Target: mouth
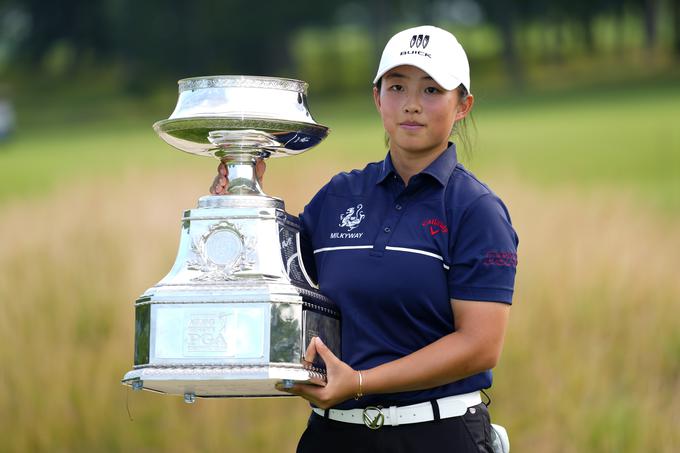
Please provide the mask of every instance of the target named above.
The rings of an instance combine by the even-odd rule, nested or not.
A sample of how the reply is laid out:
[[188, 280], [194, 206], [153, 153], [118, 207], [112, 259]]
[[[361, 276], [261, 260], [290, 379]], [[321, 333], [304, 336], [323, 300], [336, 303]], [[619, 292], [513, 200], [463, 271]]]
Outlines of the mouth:
[[421, 123], [420, 123], [413, 121], [406, 121], [399, 123], [400, 128], [401, 127], [410, 130], [414, 130], [425, 126]]

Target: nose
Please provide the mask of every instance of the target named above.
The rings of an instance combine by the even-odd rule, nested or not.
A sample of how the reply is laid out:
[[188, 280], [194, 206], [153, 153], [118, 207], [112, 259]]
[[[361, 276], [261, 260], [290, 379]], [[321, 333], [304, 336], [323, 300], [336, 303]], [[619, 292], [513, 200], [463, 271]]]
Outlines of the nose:
[[406, 97], [405, 102], [403, 108], [405, 113], [409, 113], [412, 114], [416, 113], [420, 113], [422, 109], [419, 97], [415, 93], [411, 93]]

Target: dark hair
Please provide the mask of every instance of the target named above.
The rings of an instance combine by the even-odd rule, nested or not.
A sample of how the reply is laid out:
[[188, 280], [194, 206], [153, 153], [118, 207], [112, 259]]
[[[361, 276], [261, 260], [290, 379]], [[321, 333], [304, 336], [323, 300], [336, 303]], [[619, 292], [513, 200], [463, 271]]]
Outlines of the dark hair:
[[[451, 132], [451, 137], [456, 136], [459, 138], [460, 144], [465, 155], [469, 158], [473, 147], [473, 143], [470, 137], [470, 132], [468, 126], [468, 121], [472, 123], [472, 127], [476, 132], [476, 124], [471, 111], [461, 120], [455, 122]], [[464, 85], [460, 84], [456, 89], [459, 94], [459, 102], [464, 102], [469, 94], [468, 90], [466, 89]]]
[[[476, 124], [471, 112], [466, 117], [461, 120], [455, 122], [450, 134], [451, 137], [457, 136], [464, 153], [468, 158], [472, 149], [473, 143], [470, 137], [468, 125], [468, 120], [472, 123], [472, 127], [476, 132]], [[459, 101], [462, 102], [466, 99], [469, 94], [469, 92], [462, 83], [455, 89], [459, 95]], [[382, 77], [376, 82], [375, 86], [379, 92], [381, 91]], [[389, 136], [385, 132], [385, 146], [389, 148]]]

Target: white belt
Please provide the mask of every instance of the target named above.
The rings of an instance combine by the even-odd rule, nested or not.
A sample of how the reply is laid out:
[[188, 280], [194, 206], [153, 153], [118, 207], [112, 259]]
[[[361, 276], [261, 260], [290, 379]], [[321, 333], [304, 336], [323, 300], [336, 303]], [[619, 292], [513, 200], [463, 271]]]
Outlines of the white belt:
[[380, 406], [371, 406], [361, 409], [352, 409], [348, 410], [330, 409], [326, 411], [319, 408], [313, 408], [314, 412], [323, 417], [333, 420], [347, 423], [364, 424], [372, 429], [377, 429], [384, 425], [397, 426], [401, 424], [418, 423], [464, 415], [469, 407], [482, 403], [480, 392], [476, 391], [471, 393], [451, 396], [427, 402], [404, 406], [392, 406], [384, 408]]

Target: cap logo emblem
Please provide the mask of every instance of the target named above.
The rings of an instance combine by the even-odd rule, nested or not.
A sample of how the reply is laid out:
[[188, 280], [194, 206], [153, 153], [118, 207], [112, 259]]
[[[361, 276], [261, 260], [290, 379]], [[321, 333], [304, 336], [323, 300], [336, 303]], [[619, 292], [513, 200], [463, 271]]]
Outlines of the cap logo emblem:
[[410, 41], [410, 47], [413, 48], [413, 47], [425, 49], [429, 43], [430, 37], [429, 35], [424, 35], [420, 34], [422, 35], [413, 35]]

